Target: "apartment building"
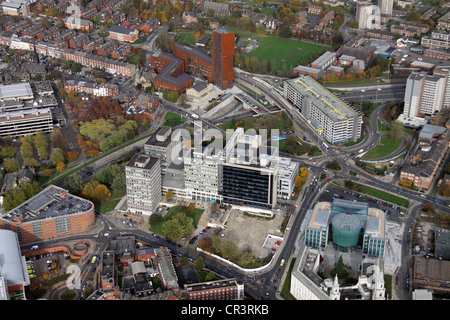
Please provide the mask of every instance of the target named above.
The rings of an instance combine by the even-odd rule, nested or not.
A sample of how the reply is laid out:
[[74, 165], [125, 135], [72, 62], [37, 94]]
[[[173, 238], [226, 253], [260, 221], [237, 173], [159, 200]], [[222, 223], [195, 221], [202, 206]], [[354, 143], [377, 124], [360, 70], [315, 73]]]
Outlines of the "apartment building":
[[106, 97], [104, 96], [114, 97], [118, 95], [119, 91], [117, 85], [113, 84], [102, 84], [98, 85], [95, 83], [83, 81], [71, 80], [66, 80], [64, 83], [64, 88], [66, 92], [75, 91], [80, 93], [82, 92], [94, 95], [95, 96], [99, 96]]
[[356, 141], [360, 138], [363, 120], [360, 112], [354, 109], [338, 98], [332, 93], [312, 78], [308, 76], [304, 76], [284, 82], [284, 97], [293, 104], [300, 115], [305, 118], [312, 127], [325, 139], [332, 144], [343, 143], [350, 141]]
[[445, 107], [450, 105], [450, 83], [448, 83], [449, 69], [443, 67], [439, 67], [434, 70], [432, 76], [425, 72], [415, 72], [411, 73], [407, 80], [404, 99], [404, 112], [399, 116], [399, 120], [406, 125], [415, 126], [414, 123], [424, 123], [423, 117], [434, 115]]
[[421, 38], [421, 45], [428, 48], [435, 49], [442, 49], [446, 50], [450, 48], [449, 40], [450, 40], [450, 31], [436, 30], [431, 33], [431, 36], [425, 36]]
[[168, 90], [177, 91], [181, 93], [185, 92], [187, 88], [191, 87], [195, 83], [195, 78], [188, 74], [184, 72], [183, 67], [183, 60], [177, 58], [172, 55], [162, 51], [158, 51], [151, 56], [151, 64], [157, 74], [153, 81], [153, 85], [160, 90]]
[[387, 15], [391, 16], [393, 8], [394, 0], [378, 0], [378, 5], [380, 8], [381, 14]]
[[381, 29], [381, 17], [378, 16], [375, 11], [375, 6], [371, 2], [367, 1], [366, 2], [362, 1], [357, 2], [356, 20], [358, 23], [358, 29]]
[[0, 229], [10, 230], [16, 232], [21, 243], [27, 243], [52, 239], [60, 237], [92, 231], [95, 224], [95, 215], [94, 206], [92, 202], [71, 194], [66, 190], [51, 184], [39, 193], [7, 213], [0, 218]]
[[183, 70], [189, 74], [204, 78], [208, 80], [211, 84], [213, 81], [213, 72], [212, 57], [206, 53], [208, 52], [200, 48], [197, 48], [184, 45], [180, 43], [174, 42], [173, 47], [173, 55], [177, 58], [183, 60]]
[[127, 202], [128, 210], [132, 213], [150, 215], [155, 212], [160, 203], [162, 198], [161, 193], [161, 170], [160, 159], [144, 155], [136, 154], [127, 164], [125, 169], [126, 177]]

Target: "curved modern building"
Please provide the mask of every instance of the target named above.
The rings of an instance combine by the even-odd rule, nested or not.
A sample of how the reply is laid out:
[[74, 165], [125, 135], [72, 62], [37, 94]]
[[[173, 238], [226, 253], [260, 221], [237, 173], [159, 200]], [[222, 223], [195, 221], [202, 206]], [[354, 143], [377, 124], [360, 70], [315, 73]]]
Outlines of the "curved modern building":
[[332, 203], [328, 202], [320, 202], [316, 204], [313, 210], [308, 213], [310, 217], [307, 225], [305, 229], [305, 244], [310, 247], [324, 249], [330, 242], [338, 246], [343, 252], [350, 248], [358, 248], [362, 250], [362, 254], [371, 256], [380, 257], [384, 256], [386, 236], [386, 217], [384, 212], [375, 208], [370, 208], [368, 203], [364, 202], [356, 202], [339, 199], [334, 199]]
[[50, 185], [39, 193], [20, 205], [0, 217], [0, 229], [15, 231], [21, 244], [51, 239], [63, 236], [87, 232], [92, 231], [95, 224], [95, 212], [93, 203], [87, 200], [71, 194], [66, 190], [54, 185]]
[[333, 217], [331, 224], [332, 228], [332, 234], [333, 242], [338, 245], [342, 247], [353, 247], [357, 246], [362, 229], [362, 225], [360, 219], [356, 216], [348, 214], [338, 214]]

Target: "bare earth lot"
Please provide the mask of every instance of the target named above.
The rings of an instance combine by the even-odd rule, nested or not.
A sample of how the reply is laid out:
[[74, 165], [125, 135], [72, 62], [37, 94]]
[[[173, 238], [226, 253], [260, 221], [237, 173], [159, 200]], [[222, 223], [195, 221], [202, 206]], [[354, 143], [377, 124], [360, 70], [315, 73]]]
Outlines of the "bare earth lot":
[[226, 229], [222, 232], [224, 235], [222, 239], [225, 240], [229, 239], [234, 241], [237, 245], [239, 249], [239, 252], [250, 251], [256, 257], [265, 257], [268, 253], [267, 251], [261, 250], [265, 239], [268, 234], [279, 236], [281, 236], [280, 227], [284, 219], [284, 215], [276, 214], [273, 218], [268, 219], [255, 216], [251, 216], [239, 210], [232, 210], [226, 224]]

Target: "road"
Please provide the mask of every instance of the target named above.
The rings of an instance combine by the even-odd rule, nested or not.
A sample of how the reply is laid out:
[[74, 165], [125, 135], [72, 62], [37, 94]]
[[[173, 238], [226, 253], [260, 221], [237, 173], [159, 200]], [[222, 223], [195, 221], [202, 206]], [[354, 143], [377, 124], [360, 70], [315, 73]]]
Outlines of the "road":
[[[294, 254], [301, 226], [307, 211], [313, 206], [328, 182], [322, 182], [305, 185], [302, 203], [293, 214], [287, 227], [285, 237], [272, 262], [268, 267], [257, 274], [249, 274], [238, 269], [232, 268], [206, 255], [203, 255], [207, 268], [224, 276], [236, 278], [246, 282], [246, 293], [256, 299], [278, 299], [276, 292], [279, 288], [283, 273], [289, 268], [288, 264], [280, 265], [282, 259], [287, 260]], [[331, 146], [329, 150], [325, 150], [322, 156], [309, 159], [304, 157], [289, 156], [310, 168], [312, 174], [318, 176], [325, 171], [325, 164], [336, 159], [344, 170], [340, 172], [333, 172], [329, 174], [330, 179], [344, 179], [366, 184], [406, 198], [414, 201], [414, 205], [408, 211], [404, 219], [407, 226], [412, 224], [421, 207], [433, 200], [421, 197], [417, 192], [397, 187], [395, 183], [386, 183], [354, 165], [353, 157], [360, 148], [368, 149], [381, 137], [377, 129], [377, 123], [386, 105], [382, 105], [373, 114], [365, 138], [360, 144], [346, 148], [339, 148]], [[166, 246], [176, 255], [184, 256], [194, 261], [199, 257], [199, 253], [192, 246], [179, 246], [154, 236], [150, 233], [139, 229], [126, 229], [122, 226], [114, 224], [111, 217], [98, 214], [97, 223], [101, 230], [85, 235], [74, 236], [65, 238], [67, 240], [84, 238], [98, 243], [88, 261], [95, 255], [103, 252], [108, 245], [110, 240], [120, 235], [134, 235], [139, 240], [153, 246]], [[241, 80], [255, 86], [271, 99], [280, 110], [284, 110], [292, 116], [289, 107], [275, 88], [271, 90], [247, 77]], [[364, 91], [363, 99], [376, 96], [378, 102], [400, 94], [401, 88], [384, 89], [380, 92], [376, 89]], [[409, 270], [411, 256], [409, 244], [405, 242], [403, 247], [402, 258], [404, 264], [397, 275], [403, 278]], [[164, 108], [188, 118], [192, 121], [196, 120], [193, 114], [164, 99], [162, 103]], [[294, 118], [294, 123], [301, 128], [307, 137], [312, 141], [318, 139], [314, 131], [301, 119]], [[93, 270], [93, 265], [89, 262], [81, 266], [81, 274], [90, 274]], [[207, 128], [221, 129], [217, 125], [218, 121], [206, 121], [202, 119], [203, 125]], [[346, 99], [361, 99], [361, 92], [352, 93], [343, 93]], [[49, 247], [61, 242], [61, 239], [45, 241], [40, 247]], [[435, 207], [445, 212], [449, 212], [447, 205], [435, 203]], [[398, 295], [403, 299], [410, 299], [410, 293], [400, 290]], [[95, 166], [98, 170], [110, 162], [103, 162]], [[350, 170], [357, 173], [357, 178], [348, 174]], [[85, 285], [89, 277], [86, 277], [82, 283], [81, 288]], [[402, 239], [408, 239], [406, 233]], [[28, 245], [23, 248], [28, 249], [32, 245]], [[85, 180], [90, 176], [83, 176]], [[82, 289], [76, 291], [81, 294]], [[248, 117], [245, 113], [242, 117]]]

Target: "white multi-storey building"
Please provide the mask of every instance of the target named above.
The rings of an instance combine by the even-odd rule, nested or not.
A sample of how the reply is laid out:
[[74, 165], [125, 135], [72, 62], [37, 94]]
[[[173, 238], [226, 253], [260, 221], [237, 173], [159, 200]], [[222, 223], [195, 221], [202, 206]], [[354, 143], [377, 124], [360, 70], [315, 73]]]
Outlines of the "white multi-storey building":
[[354, 109], [341, 100], [328, 90], [309, 76], [305, 76], [284, 82], [284, 95], [288, 101], [292, 102], [298, 111], [319, 134], [329, 142], [333, 144], [338, 143], [344, 143], [350, 141], [357, 141], [361, 136], [361, 132], [363, 121], [361, 112]]
[[381, 14], [383, 14], [391, 16], [393, 8], [394, 0], [380, 0], [378, 1], [378, 5], [380, 8]]
[[193, 200], [208, 201], [212, 201], [221, 200], [220, 190], [222, 181], [222, 150], [207, 147], [203, 148], [200, 146], [196, 148], [192, 148], [184, 157], [184, 165], [185, 185], [186, 191], [190, 193]]
[[450, 106], [450, 84], [448, 83], [449, 69], [442, 67], [435, 68], [435, 70], [431, 76], [425, 72], [414, 72], [408, 77], [405, 91], [404, 102], [404, 110], [398, 119], [406, 125], [413, 126], [419, 126], [425, 123], [424, 117], [433, 115], [446, 107]]
[[377, 6], [375, 6], [369, 1], [359, 1], [357, 4], [356, 20], [358, 23], [358, 29], [381, 29], [381, 13]]
[[178, 141], [179, 138], [173, 139], [172, 134], [172, 128], [168, 126], [162, 126], [156, 134], [152, 135], [149, 139], [144, 145], [144, 150], [145, 154], [161, 159], [161, 166], [164, 172], [177, 157], [181, 149], [182, 142]]
[[160, 203], [162, 198], [161, 191], [161, 170], [160, 159], [144, 155], [136, 154], [128, 163], [125, 170], [126, 176], [127, 204], [129, 212], [148, 215], [150, 215], [155, 212]]
[[42, 131], [46, 133], [52, 132], [53, 128], [53, 119], [52, 114], [49, 108], [42, 109], [33, 109], [14, 111], [5, 113], [5, 112], [0, 113], [0, 136], [3, 137], [10, 136], [14, 138], [23, 136], [36, 134], [38, 131]]
[[279, 198], [289, 199], [294, 189], [295, 185], [295, 180], [299, 173], [299, 168], [300, 166], [298, 162], [294, 161], [289, 158], [279, 158], [278, 175], [278, 189], [277, 194]]

